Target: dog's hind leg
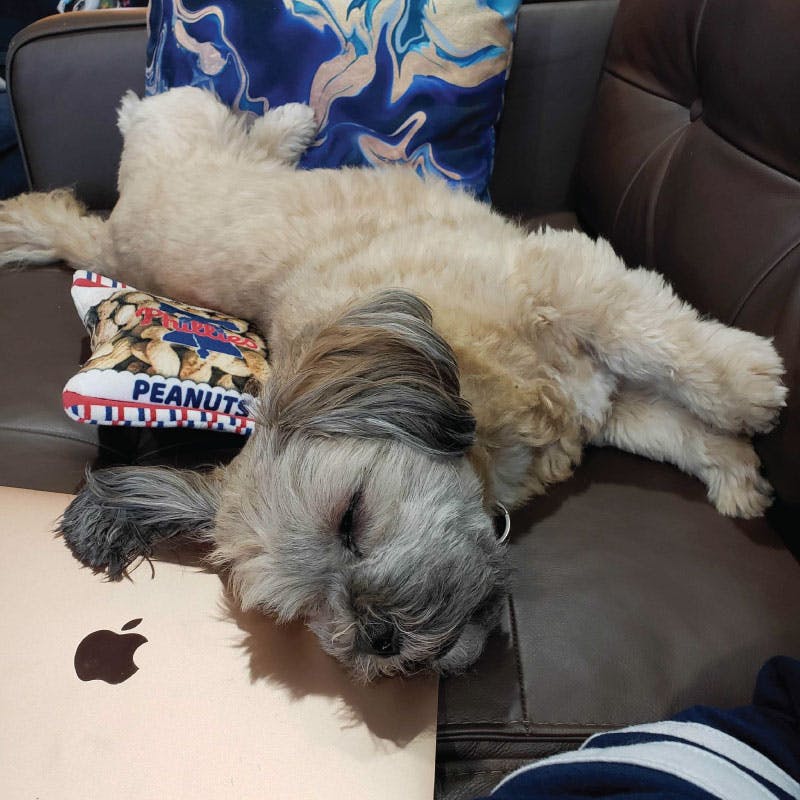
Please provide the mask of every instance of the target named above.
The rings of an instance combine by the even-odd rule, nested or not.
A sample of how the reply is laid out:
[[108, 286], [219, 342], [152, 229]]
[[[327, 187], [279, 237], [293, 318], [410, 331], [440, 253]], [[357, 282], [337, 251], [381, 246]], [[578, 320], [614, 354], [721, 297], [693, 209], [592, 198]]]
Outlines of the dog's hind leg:
[[35, 266], [63, 260], [76, 268], [97, 269], [103, 264], [102, 255], [108, 248], [109, 231], [106, 224], [100, 217], [88, 214], [85, 208], [69, 190], [62, 189], [47, 193], [28, 193], [0, 202], [0, 266]]
[[257, 147], [262, 157], [275, 159], [289, 166], [295, 166], [304, 152], [312, 143], [317, 132], [317, 125], [313, 110], [307, 105], [299, 103], [289, 103], [269, 110], [265, 114], [254, 121], [249, 131], [249, 138]]
[[563, 321], [598, 360], [616, 375], [650, 386], [661, 395], [669, 397], [717, 429], [737, 433], [763, 432], [772, 428], [787, 393], [781, 382], [783, 363], [770, 341], [760, 336], [700, 318], [696, 310], [679, 299], [659, 274], [643, 269], [628, 269], [606, 241], [593, 241], [582, 234], [547, 231], [529, 238], [528, 272], [536, 277], [533, 289], [549, 296], [549, 302], [558, 309]]
[[126, 93], [121, 100], [118, 115], [118, 126], [125, 143], [120, 169], [121, 191], [127, 181], [137, 178], [144, 165], [157, 170], [166, 159], [183, 163], [192, 155], [213, 153], [245, 157], [249, 163], [272, 161], [293, 167], [313, 141], [318, 129], [313, 110], [305, 104], [291, 103], [270, 109], [263, 116], [255, 117], [230, 108], [212, 92], [195, 87], [178, 87], [163, 93], [141, 99], [133, 92]]
[[608, 445], [658, 461], [668, 462], [703, 481], [707, 486], [709, 500], [725, 515], [749, 518], [761, 515], [771, 503], [771, 486], [759, 473], [759, 459], [748, 440], [714, 430], [681, 406], [642, 388], [624, 385], [615, 399], [609, 419], [590, 443], [601, 446]]

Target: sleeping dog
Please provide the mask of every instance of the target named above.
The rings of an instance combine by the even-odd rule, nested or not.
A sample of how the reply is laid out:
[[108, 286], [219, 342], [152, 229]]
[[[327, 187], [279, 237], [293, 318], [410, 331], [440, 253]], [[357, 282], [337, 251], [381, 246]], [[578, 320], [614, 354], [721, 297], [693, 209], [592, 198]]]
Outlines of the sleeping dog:
[[627, 269], [608, 244], [575, 232], [528, 232], [464, 193], [400, 167], [302, 171], [294, 165], [317, 131], [312, 111], [304, 105], [280, 106], [254, 122], [225, 108], [211, 93], [181, 87], [149, 99], [123, 98], [118, 120], [125, 142], [119, 173], [120, 200], [108, 220], [88, 215], [69, 192], [23, 195], [0, 205], [1, 262], [36, 264], [62, 259], [75, 267], [98, 270], [139, 288], [253, 319], [271, 344], [272, 374], [259, 396], [257, 428], [232, 464], [207, 473], [131, 467], [96, 472], [64, 515], [61, 528], [71, 548], [84, 562], [117, 572], [161, 538], [188, 532], [213, 542], [213, 562], [227, 569], [240, 603], [286, 619], [305, 617], [325, 648], [361, 679], [431, 670], [460, 671], [476, 659], [498, 615], [509, 572], [504, 545], [496, 536], [493, 518], [571, 475], [586, 444], [609, 445], [676, 465], [706, 483], [711, 502], [724, 514], [748, 517], [762, 514], [771, 496], [748, 435], [769, 430], [785, 400], [782, 363], [769, 340], [698, 317], [653, 271]]

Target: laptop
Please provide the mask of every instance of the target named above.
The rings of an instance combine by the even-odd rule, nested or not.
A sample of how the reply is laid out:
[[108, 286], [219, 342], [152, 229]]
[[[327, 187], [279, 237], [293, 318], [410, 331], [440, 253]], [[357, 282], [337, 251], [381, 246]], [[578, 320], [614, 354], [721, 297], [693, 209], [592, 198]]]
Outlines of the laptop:
[[414, 800], [433, 797], [437, 683], [431, 676], [357, 686], [301, 624], [280, 626], [259, 613], [244, 613], [232, 602], [220, 577], [204, 568], [195, 553], [177, 551], [134, 570], [128, 580], [110, 582], [79, 565], [52, 531], [70, 496], [0, 487], [0, 536], [4, 555], [0, 564], [0, 795], [3, 799], [88, 800], [94, 798], [192, 800], [235, 798]]

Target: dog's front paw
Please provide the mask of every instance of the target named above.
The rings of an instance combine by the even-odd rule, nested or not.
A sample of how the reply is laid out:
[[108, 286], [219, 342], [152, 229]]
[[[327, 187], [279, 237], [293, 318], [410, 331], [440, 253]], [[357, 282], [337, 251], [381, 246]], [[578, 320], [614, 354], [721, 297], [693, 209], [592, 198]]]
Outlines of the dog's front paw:
[[745, 431], [749, 433], [765, 433], [775, 426], [780, 410], [785, 406], [788, 389], [781, 381], [785, 371], [783, 362], [771, 342], [760, 337], [752, 337], [751, 344], [743, 355], [738, 387], [744, 399], [743, 419]]
[[769, 432], [776, 424], [779, 412], [785, 405], [788, 391], [781, 380], [785, 371], [782, 360], [770, 340], [748, 332], [733, 329], [729, 331], [730, 345], [726, 356], [727, 364], [726, 375], [717, 400], [720, 416], [720, 427], [725, 430], [749, 434]]

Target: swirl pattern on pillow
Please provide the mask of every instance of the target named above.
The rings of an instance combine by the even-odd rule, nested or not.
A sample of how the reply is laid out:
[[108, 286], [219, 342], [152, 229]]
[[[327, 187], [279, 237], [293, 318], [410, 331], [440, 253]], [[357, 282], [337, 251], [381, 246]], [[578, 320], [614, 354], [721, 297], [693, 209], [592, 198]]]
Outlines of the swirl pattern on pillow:
[[406, 163], [422, 175], [435, 175], [485, 197], [494, 154], [494, 126], [500, 114], [519, 0], [219, 0], [215, 4], [197, 0], [150, 0], [147, 87], [149, 95], [177, 86], [192, 85], [213, 89], [226, 104], [257, 114], [288, 102], [309, 102], [320, 124], [319, 137], [300, 162], [304, 168]]

